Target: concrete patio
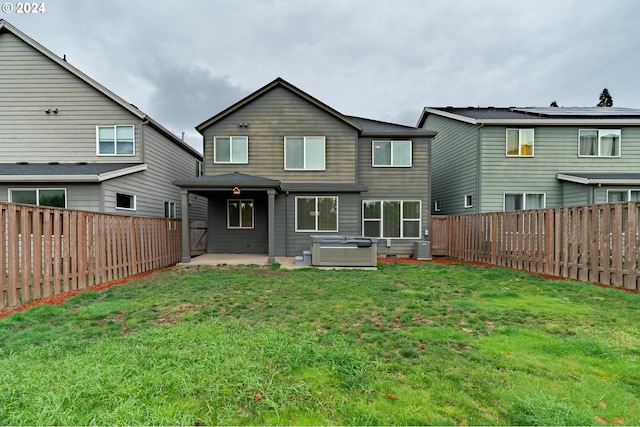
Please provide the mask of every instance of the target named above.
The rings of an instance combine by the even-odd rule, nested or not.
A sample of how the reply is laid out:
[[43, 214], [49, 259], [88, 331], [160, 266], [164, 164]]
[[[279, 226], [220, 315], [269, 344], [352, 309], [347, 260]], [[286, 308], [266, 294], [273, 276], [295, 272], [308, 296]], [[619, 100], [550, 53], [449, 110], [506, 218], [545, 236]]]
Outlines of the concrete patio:
[[[178, 263], [177, 266], [189, 266], [206, 265], [210, 266], [227, 265], [270, 265], [267, 254], [228, 254], [221, 253], [217, 254], [204, 254], [199, 256], [193, 257], [189, 263]], [[323, 267], [301, 264], [295, 264], [295, 257], [276, 257], [276, 263], [280, 264], [280, 268], [287, 269], [309, 268], [328, 269], [351, 269], [376, 270], [378, 267]]]
[[[193, 257], [189, 263], [179, 263], [178, 266], [184, 266], [207, 265], [211, 266], [224, 265], [268, 265], [268, 254], [233, 254], [220, 253], [216, 254], [204, 254], [199, 256]], [[280, 264], [281, 268], [291, 269], [298, 268], [310, 268], [312, 265], [305, 265], [295, 264], [295, 257], [276, 257], [276, 263]]]

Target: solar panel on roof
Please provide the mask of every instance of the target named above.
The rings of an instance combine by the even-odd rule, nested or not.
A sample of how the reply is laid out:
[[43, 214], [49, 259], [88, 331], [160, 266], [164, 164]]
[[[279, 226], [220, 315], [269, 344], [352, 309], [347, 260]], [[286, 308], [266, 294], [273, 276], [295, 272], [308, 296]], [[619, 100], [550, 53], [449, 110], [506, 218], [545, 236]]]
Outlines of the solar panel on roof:
[[523, 108], [515, 108], [512, 110], [532, 114], [536, 114], [548, 116], [589, 116], [593, 117], [614, 116], [640, 116], [640, 109], [613, 107], [527, 107]]

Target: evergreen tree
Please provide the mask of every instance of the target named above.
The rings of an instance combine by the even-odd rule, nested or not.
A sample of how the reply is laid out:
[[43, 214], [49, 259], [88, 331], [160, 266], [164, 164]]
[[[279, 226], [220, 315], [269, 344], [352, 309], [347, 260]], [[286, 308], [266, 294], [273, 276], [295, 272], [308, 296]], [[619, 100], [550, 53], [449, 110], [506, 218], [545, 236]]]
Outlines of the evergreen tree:
[[601, 93], [599, 99], [599, 103], [596, 105], [599, 107], [612, 107], [613, 105], [613, 100], [607, 88], [604, 88]]
[[558, 107], [558, 105], [555, 99], [550, 105], [550, 107]]

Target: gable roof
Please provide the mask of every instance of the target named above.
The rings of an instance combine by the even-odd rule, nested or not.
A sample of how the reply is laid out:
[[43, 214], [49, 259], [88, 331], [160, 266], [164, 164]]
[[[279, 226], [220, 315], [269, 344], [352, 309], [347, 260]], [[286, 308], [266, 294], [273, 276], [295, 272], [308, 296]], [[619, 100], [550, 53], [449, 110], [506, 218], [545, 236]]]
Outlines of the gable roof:
[[460, 121], [466, 123], [477, 125], [572, 125], [580, 124], [609, 125], [640, 125], [640, 109], [613, 107], [452, 107], [425, 107], [418, 122], [418, 127], [423, 126], [428, 116], [432, 114]]
[[275, 88], [280, 87], [284, 88], [294, 93], [299, 96], [338, 119], [361, 132], [362, 128], [361, 125], [350, 118], [342, 114], [286, 81], [279, 77], [273, 81], [254, 92], [197, 126], [196, 130], [201, 133], [208, 127], [227, 116], [269, 92]]
[[133, 105], [117, 95], [99, 83], [70, 64], [64, 59], [58, 56], [12, 25], [4, 19], [0, 19], [0, 34], [7, 32], [18, 38], [58, 65], [89, 85], [138, 118], [146, 121], [174, 143], [201, 160], [202, 156], [199, 152], [179, 138], [166, 128]]

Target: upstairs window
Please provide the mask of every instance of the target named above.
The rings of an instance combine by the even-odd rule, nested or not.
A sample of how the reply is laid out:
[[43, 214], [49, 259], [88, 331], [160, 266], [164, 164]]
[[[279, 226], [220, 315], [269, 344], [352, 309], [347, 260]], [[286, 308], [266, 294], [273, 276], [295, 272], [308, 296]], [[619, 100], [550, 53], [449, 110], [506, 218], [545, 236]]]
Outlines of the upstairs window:
[[533, 157], [534, 153], [534, 129], [506, 129], [506, 155], [509, 157]]
[[583, 129], [579, 131], [579, 157], [620, 157], [621, 135], [621, 129]]
[[130, 125], [124, 126], [97, 126], [97, 155], [117, 155], [122, 156], [135, 154], [134, 130], [134, 126]]
[[244, 164], [248, 163], [248, 136], [232, 136], [228, 137], [214, 137], [214, 163], [235, 163]]
[[320, 136], [308, 137], [285, 137], [284, 142], [285, 170], [303, 170], [312, 171], [325, 170], [325, 137]]
[[411, 167], [412, 157], [412, 141], [395, 141], [372, 141], [372, 165], [375, 167]]
[[504, 193], [504, 211], [512, 211], [532, 209], [541, 209], [546, 207], [546, 195], [543, 193]]

